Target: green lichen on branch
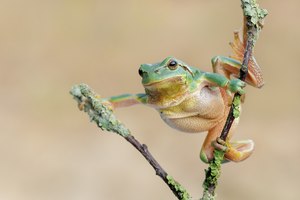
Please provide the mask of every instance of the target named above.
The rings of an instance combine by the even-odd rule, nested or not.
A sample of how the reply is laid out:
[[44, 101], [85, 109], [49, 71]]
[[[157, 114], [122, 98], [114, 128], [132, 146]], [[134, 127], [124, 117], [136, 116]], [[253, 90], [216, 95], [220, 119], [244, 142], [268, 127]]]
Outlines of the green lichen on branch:
[[233, 113], [234, 118], [238, 118], [240, 115], [240, 108], [241, 100], [241, 96], [236, 96], [233, 100], [232, 104], [234, 108]]
[[267, 16], [268, 12], [266, 9], [264, 9], [260, 8], [258, 4], [257, 5], [256, 0], [242, 0], [242, 8], [244, 12], [244, 16], [245, 16], [251, 19], [247, 20], [252, 23], [252, 24], [258, 28], [260, 28], [259, 23], [261, 23], [263, 19]]
[[191, 198], [189, 194], [184, 187], [183, 188], [181, 184], [179, 184], [175, 179], [174, 180], [172, 176], [167, 175], [167, 177], [168, 185], [174, 188], [175, 192], [176, 190], [178, 195], [179, 193], [179, 198], [182, 200], [191, 200]]
[[248, 29], [252, 27], [256, 30], [255, 34], [253, 38], [250, 39], [253, 40], [253, 44], [255, 43], [258, 38], [258, 34], [261, 30], [263, 26], [263, 22], [264, 18], [268, 15], [268, 11], [265, 9], [260, 8], [258, 2], [257, 4], [256, 0], [241, 0], [242, 2], [242, 7], [245, 18], [246, 16], [247, 25]]
[[205, 170], [206, 177], [205, 180], [203, 184], [204, 191], [203, 198], [200, 199], [203, 200], [211, 200], [215, 199], [215, 195], [214, 191], [217, 185], [218, 178], [220, 177], [221, 171], [221, 165], [223, 161], [224, 157], [224, 152], [219, 150], [215, 150], [214, 153], [214, 159], [211, 161], [207, 170]]
[[103, 130], [114, 132], [124, 137], [128, 136], [130, 133], [129, 129], [128, 129], [118, 120], [117, 120], [115, 116], [110, 109], [109, 109], [101, 103], [101, 100], [97, 94], [88, 87], [88, 85], [84, 84], [80, 84], [78, 85], [74, 85], [71, 90], [70, 93], [78, 103], [79, 108], [85, 111], [89, 116], [91, 121], [96, 123], [98, 127], [102, 129]]

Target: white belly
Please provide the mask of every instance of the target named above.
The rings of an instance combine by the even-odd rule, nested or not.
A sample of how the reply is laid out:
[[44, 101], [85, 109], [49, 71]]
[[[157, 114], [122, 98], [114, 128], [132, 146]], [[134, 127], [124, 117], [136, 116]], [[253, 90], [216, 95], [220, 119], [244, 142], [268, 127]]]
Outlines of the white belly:
[[203, 87], [200, 91], [194, 93], [188, 98], [178, 105], [165, 109], [159, 110], [161, 117], [168, 125], [178, 130], [186, 132], [199, 132], [206, 131], [214, 127], [220, 120], [224, 116], [224, 112], [225, 108], [223, 99], [220, 93], [219, 89], [213, 90], [207, 87]]

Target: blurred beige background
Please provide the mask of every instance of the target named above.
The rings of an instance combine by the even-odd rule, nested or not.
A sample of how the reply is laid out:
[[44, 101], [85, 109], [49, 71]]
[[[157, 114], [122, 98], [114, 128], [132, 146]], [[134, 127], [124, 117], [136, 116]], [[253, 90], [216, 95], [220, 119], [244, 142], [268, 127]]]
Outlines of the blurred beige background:
[[[79, 112], [74, 101], [68, 93], [73, 84], [84, 82], [88, 84], [104, 97], [125, 93], [137, 93], [143, 91], [137, 71], [140, 64], [160, 61], [168, 55], [173, 55], [204, 70], [211, 70], [209, 59], [215, 55], [228, 55], [230, 51], [228, 43], [232, 38], [232, 31], [240, 27], [242, 14], [239, 1], [191, 0], [184, 1], [174, 0], [157, 1], [59, 0], [0, 0], [0, 134], [0, 200], [50, 200], [149, 199], [176, 199], [163, 182], [154, 175], [154, 171], [137, 151], [117, 135], [100, 131], [95, 125], [90, 123], [86, 114]], [[300, 84], [299, 77], [300, 29], [298, 9], [300, 5], [300, 0], [260, 0], [260, 5], [268, 9], [270, 14], [267, 19], [255, 52], [256, 57], [263, 70], [266, 82], [265, 88], [259, 90], [247, 86], [247, 96], [240, 125], [235, 138], [244, 139], [253, 138], [256, 144], [256, 152], [246, 161], [238, 164], [230, 163], [223, 166], [219, 185], [217, 191], [219, 199], [226, 200], [241, 199], [245, 200], [260, 199], [298, 199], [300, 180], [300, 137], [299, 133], [300, 119]], [[118, 110], [116, 114], [132, 131], [140, 141], [147, 144], [150, 150], [165, 169], [186, 187], [194, 197], [201, 197], [205, 165], [199, 160], [198, 156], [205, 134], [184, 134], [170, 128], [162, 122], [155, 111], [142, 106]]]

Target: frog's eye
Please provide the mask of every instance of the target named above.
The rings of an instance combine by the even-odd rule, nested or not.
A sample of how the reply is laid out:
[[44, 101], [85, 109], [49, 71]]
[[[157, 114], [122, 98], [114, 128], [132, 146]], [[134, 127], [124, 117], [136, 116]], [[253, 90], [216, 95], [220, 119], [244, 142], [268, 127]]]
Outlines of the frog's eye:
[[168, 65], [168, 68], [172, 70], [173, 70], [177, 69], [178, 65], [178, 64], [175, 60], [171, 60]]

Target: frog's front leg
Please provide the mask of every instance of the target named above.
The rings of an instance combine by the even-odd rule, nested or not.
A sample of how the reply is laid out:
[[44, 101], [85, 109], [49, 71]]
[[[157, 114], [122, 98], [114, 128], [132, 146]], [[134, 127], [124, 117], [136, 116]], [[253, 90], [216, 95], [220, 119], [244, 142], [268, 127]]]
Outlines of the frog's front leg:
[[213, 159], [213, 152], [215, 148], [225, 151], [225, 158], [224, 163], [226, 160], [229, 161], [239, 162], [244, 160], [250, 156], [254, 149], [254, 143], [252, 140], [248, 140], [229, 142], [230, 139], [238, 122], [238, 121], [239, 120], [235, 121], [230, 130], [226, 141], [225, 144], [220, 144], [216, 142], [219, 140], [217, 140], [222, 130], [224, 125], [224, 121], [216, 126], [209, 130], [206, 138], [202, 146], [201, 152], [200, 153], [200, 157], [203, 162], [207, 163]]
[[148, 96], [145, 94], [124, 94], [122, 95], [114, 96], [102, 99], [103, 100], [102, 103], [108, 107], [113, 110], [113, 109], [122, 107], [126, 107], [138, 104], [147, 104], [147, 102]]
[[[234, 42], [230, 44], [233, 50], [233, 54], [229, 57], [221, 56], [216, 56], [211, 59], [213, 70], [216, 73], [221, 73], [225, 75], [228, 79], [232, 76], [236, 77], [239, 75], [239, 71], [241, 67], [244, 54], [245, 48], [239, 36], [239, 32], [235, 32], [234, 35]], [[251, 55], [248, 68], [248, 74], [245, 81], [246, 82], [251, 85], [255, 87], [260, 88], [264, 85], [264, 83], [261, 70], [255, 59], [253, 55]]]
[[214, 87], [220, 87], [226, 89], [226, 90], [231, 92], [234, 93], [244, 94], [246, 92], [242, 89], [246, 86], [245, 82], [242, 81], [238, 79], [231, 79], [231, 80], [222, 75], [217, 73], [214, 73], [204, 72], [201, 79], [206, 81], [207, 86]]

